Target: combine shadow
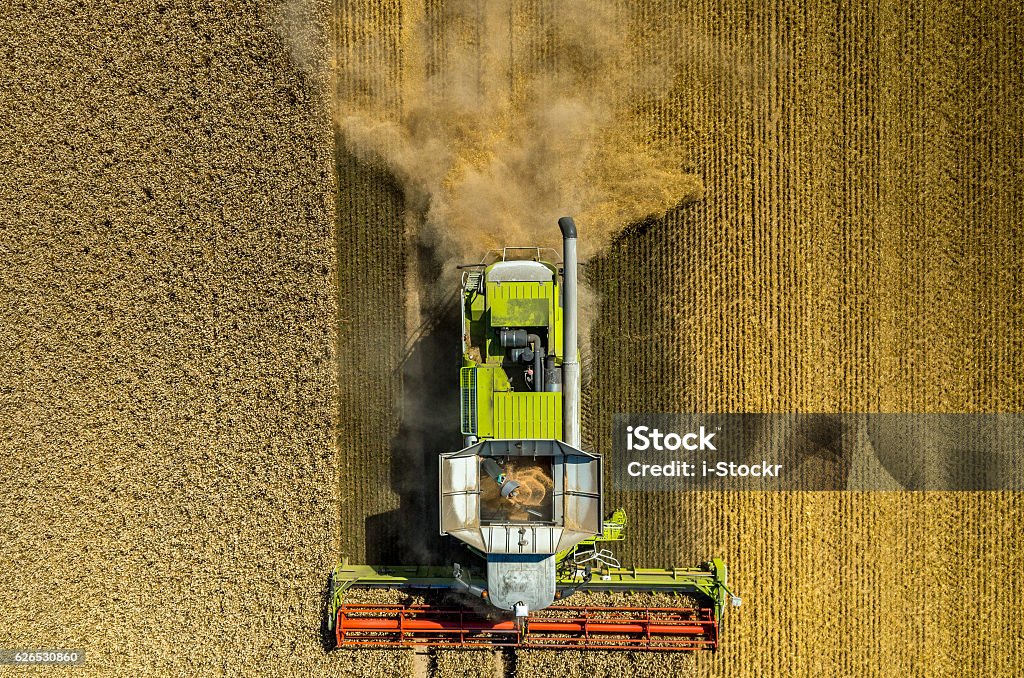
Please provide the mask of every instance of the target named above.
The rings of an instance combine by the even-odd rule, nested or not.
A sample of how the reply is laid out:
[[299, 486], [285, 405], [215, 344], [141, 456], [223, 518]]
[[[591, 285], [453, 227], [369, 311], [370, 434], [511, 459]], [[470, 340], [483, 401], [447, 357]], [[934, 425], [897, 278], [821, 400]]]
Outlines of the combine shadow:
[[420, 247], [417, 251], [423, 302], [421, 326], [415, 330], [400, 365], [402, 389], [399, 429], [391, 443], [390, 488], [401, 499], [398, 509], [366, 518], [366, 554], [370, 564], [421, 565], [442, 565], [466, 559], [468, 553], [452, 540], [439, 534], [438, 457], [440, 453], [462, 449], [458, 371], [461, 362], [461, 321], [455, 280], [449, 281], [450, 291], [438, 286], [445, 285], [441, 264], [430, 247]]
[[336, 639], [333, 633], [328, 627], [330, 620], [329, 610], [330, 608], [330, 590], [331, 576], [329, 573], [324, 580], [321, 592], [321, 621], [318, 634], [318, 638], [321, 646], [324, 652], [329, 652], [335, 649], [336, 645]]
[[[616, 413], [709, 412], [707, 395], [718, 395], [731, 385], [729, 375], [706, 374], [704, 364], [730, 365], [728, 353], [741, 347], [725, 346], [723, 355], [707, 357], [710, 333], [717, 331], [708, 302], [728, 306], [742, 290], [725, 287], [698, 262], [720, 259], [722, 254], [714, 239], [702, 237], [704, 203], [678, 206], [662, 217], [646, 217], [627, 226], [583, 270], [583, 278], [599, 300], [598, 307], [580, 310], [592, 318], [589, 347], [590, 388], [584, 389], [584, 443], [605, 456], [606, 511], [622, 505], [631, 517], [627, 540], [616, 547], [624, 563], [640, 566], [695, 565], [714, 553], [706, 552], [720, 526], [707, 524], [708, 512], [698, 503], [707, 499], [684, 490], [665, 495], [616, 488], [611, 481], [611, 468], [616, 462], [611, 423]], [[849, 462], [842, 443], [848, 432], [840, 415], [818, 415], [779, 432], [781, 447], [795, 450], [791, 463], [805, 466], [823, 480], [813, 489], [842, 489], [846, 483]], [[660, 519], [667, 505], [672, 513], [672, 530], [666, 534]]]

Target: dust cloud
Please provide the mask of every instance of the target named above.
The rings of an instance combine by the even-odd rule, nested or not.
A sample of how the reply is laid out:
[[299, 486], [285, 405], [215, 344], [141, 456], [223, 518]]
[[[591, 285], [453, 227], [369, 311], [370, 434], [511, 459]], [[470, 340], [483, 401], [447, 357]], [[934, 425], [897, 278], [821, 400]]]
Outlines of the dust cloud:
[[624, 226], [702, 196], [700, 179], [682, 170], [681, 150], [654, 141], [649, 131], [638, 128], [630, 112], [637, 99], [669, 87], [680, 66], [673, 63], [638, 64], [630, 39], [631, 11], [608, 3], [552, 3], [540, 19], [508, 1], [479, 2], [451, 1], [436, 10], [403, 8], [401, 33], [392, 50], [381, 36], [358, 36], [339, 53], [335, 121], [348, 151], [363, 160], [382, 165], [395, 177], [405, 197], [407, 233], [418, 247], [431, 249], [447, 274], [456, 264], [478, 262], [487, 250], [508, 245], [560, 247], [557, 217], [572, 214], [580, 227], [581, 258], [586, 259], [602, 249]]

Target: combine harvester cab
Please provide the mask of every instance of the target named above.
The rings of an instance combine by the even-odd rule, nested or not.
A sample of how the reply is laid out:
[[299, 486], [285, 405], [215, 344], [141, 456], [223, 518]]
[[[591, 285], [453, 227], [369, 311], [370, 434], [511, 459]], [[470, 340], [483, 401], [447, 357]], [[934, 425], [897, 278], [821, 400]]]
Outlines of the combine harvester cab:
[[[556, 554], [568, 551], [583, 541], [601, 533], [601, 458], [572, 447], [559, 440], [512, 440], [500, 439], [479, 442], [459, 452], [441, 455], [440, 464], [441, 532], [456, 537], [486, 558], [486, 589], [482, 590], [461, 578], [457, 580], [467, 590], [483, 598], [498, 609], [512, 612], [522, 620], [530, 611], [547, 608], [556, 600]], [[487, 475], [488, 467], [498, 470], [493, 477]]]
[[[329, 621], [340, 647], [429, 645], [674, 650], [717, 649], [721, 619], [727, 605], [739, 603], [728, 588], [726, 566], [718, 559], [694, 569], [622, 568], [607, 544], [625, 539], [626, 515], [621, 509], [604, 521], [602, 456], [580, 449], [580, 370], [577, 346], [576, 224], [568, 217], [558, 220], [563, 236], [564, 270], [544, 258], [541, 248], [508, 248], [462, 275], [461, 429], [466, 447], [439, 456], [440, 533], [460, 539], [482, 564], [453, 563], [447, 567], [381, 567], [340, 565], [331, 578]], [[467, 594], [464, 607], [417, 605], [365, 605], [346, 602], [345, 593], [353, 587], [440, 589]], [[684, 593], [700, 603], [675, 607], [572, 607], [561, 602], [577, 591]]]

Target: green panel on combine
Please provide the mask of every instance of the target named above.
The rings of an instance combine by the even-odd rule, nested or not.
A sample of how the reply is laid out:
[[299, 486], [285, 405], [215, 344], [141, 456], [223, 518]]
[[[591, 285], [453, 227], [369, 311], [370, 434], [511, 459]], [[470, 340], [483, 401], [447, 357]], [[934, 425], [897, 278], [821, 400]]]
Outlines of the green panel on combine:
[[494, 438], [492, 394], [494, 387], [494, 376], [501, 369], [487, 368], [477, 369], [476, 389], [477, 393], [477, 430], [476, 435], [481, 438]]
[[492, 327], [545, 327], [549, 326], [550, 299], [553, 287], [552, 283], [526, 282], [487, 283], [487, 302], [490, 312], [490, 323]]
[[463, 367], [460, 372], [461, 380], [460, 400], [461, 418], [461, 434], [466, 435], [477, 435], [477, 376], [478, 370], [474, 367]]
[[466, 435], [473, 435], [484, 438], [489, 438], [494, 436], [492, 398], [493, 382], [496, 370], [492, 368], [471, 365], [462, 368], [460, 372], [460, 390], [461, 434]]
[[534, 393], [501, 392], [494, 394], [494, 436], [499, 439], [561, 439], [562, 405], [561, 393], [554, 392]]

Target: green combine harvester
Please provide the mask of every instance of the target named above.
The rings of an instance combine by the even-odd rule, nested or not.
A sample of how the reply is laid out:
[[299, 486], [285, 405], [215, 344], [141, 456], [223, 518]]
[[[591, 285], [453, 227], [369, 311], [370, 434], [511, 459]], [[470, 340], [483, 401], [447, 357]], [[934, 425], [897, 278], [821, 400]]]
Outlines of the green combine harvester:
[[[716, 558], [695, 569], [622, 568], [609, 546], [625, 539], [626, 513], [620, 508], [605, 519], [602, 456], [580, 448], [580, 368], [577, 344], [577, 229], [571, 217], [558, 220], [563, 237], [562, 269], [539, 247], [503, 249], [463, 273], [461, 294], [463, 364], [460, 373], [462, 450], [438, 455], [440, 531], [465, 543], [470, 562], [442, 566], [400, 566], [338, 565], [331, 577], [329, 624], [340, 647], [385, 646], [466, 646], [675, 650], [717, 649], [721, 620], [727, 606], [740, 604], [728, 587], [726, 564]], [[448, 591], [462, 595], [466, 605], [371, 605], [346, 602], [346, 593], [355, 588], [397, 588]], [[572, 606], [563, 602], [578, 591], [685, 593], [689, 603], [674, 607]]]

